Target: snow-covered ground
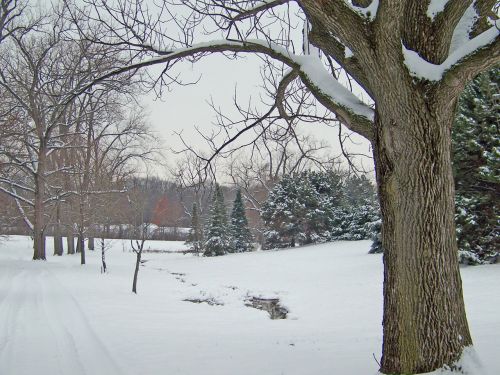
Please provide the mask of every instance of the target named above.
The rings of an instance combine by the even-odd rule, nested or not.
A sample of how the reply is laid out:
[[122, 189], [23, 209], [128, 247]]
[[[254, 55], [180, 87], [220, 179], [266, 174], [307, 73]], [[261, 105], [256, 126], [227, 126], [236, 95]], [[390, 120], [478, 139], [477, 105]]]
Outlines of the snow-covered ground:
[[[130, 293], [135, 254], [128, 252], [128, 242], [115, 240], [107, 254], [108, 274], [100, 274], [100, 253], [88, 251], [87, 266], [79, 266], [79, 256], [49, 257], [47, 262], [31, 262], [31, 242], [25, 237], [13, 237], [8, 241], [0, 243], [0, 375], [42, 375], [188, 374], [193, 375], [263, 375], [376, 374], [381, 347], [382, 292], [382, 267], [380, 255], [367, 255], [369, 241], [332, 243], [289, 250], [237, 254], [214, 258], [195, 257], [191, 255], [150, 253], [143, 255], [147, 261], [139, 272], [138, 295]], [[477, 351], [487, 373], [493, 375], [500, 373], [500, 265], [462, 268], [468, 317]], [[271, 320], [266, 312], [244, 306], [250, 296], [277, 297], [290, 311], [287, 319]], [[183, 250], [182, 242], [150, 243], [151, 249]], [[217, 304], [188, 302], [184, 299], [206, 299]]]

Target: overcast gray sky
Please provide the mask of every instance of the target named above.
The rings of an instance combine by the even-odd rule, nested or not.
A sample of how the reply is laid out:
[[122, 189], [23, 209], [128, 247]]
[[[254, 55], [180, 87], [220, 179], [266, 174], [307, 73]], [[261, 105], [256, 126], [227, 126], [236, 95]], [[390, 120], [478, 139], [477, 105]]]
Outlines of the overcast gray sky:
[[[150, 121], [153, 129], [163, 141], [164, 147], [177, 149], [182, 147], [174, 132], [182, 131], [184, 138], [198, 150], [208, 150], [203, 140], [195, 130], [195, 126], [204, 131], [209, 132], [215, 119], [215, 114], [206, 102], [211, 98], [225, 111], [230, 114], [234, 114], [233, 97], [236, 85], [238, 97], [244, 104], [252, 95], [254, 103], [258, 103], [260, 76], [259, 65], [260, 61], [256, 56], [248, 55], [236, 60], [230, 60], [221, 55], [212, 55], [195, 64], [184, 62], [178, 64], [177, 71], [181, 73], [181, 78], [186, 82], [195, 81], [201, 76], [199, 82], [194, 85], [184, 86], [174, 85], [171, 92], [164, 92], [161, 99], [156, 99], [153, 93], [144, 98], [150, 117]], [[304, 134], [311, 134], [318, 140], [326, 140], [332, 147], [332, 154], [339, 155], [340, 151], [338, 140], [338, 129], [319, 124], [301, 124], [300, 131]], [[349, 145], [349, 151], [354, 152], [360, 152], [370, 155], [369, 144], [360, 137], [354, 137], [358, 145]], [[373, 169], [372, 162], [365, 158], [362, 163], [365, 169]], [[165, 152], [171, 164], [178, 157], [170, 153]], [[161, 167], [157, 173], [162, 174]]]

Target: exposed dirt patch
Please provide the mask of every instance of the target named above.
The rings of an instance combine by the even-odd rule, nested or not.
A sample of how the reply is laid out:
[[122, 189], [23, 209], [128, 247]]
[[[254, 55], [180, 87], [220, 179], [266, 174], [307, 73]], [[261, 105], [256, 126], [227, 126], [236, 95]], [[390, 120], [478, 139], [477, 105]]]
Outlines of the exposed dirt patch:
[[266, 311], [269, 313], [270, 319], [286, 319], [288, 311], [285, 307], [280, 305], [280, 301], [279, 298], [270, 298], [250, 297], [245, 304], [246, 306]]
[[212, 298], [208, 298], [202, 299], [194, 298], [196, 299], [184, 299], [183, 301], [194, 303], [206, 303], [212, 306], [216, 305], [217, 306], [224, 305], [224, 304]]

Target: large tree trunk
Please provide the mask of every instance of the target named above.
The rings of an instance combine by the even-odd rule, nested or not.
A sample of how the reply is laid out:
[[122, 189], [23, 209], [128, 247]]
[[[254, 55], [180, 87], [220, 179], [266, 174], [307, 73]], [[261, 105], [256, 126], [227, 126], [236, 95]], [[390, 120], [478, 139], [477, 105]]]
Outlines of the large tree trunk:
[[81, 260], [81, 264], [83, 265], [86, 264], [86, 260], [85, 247], [84, 237], [82, 233], [79, 233], [77, 237], [77, 253], [80, 253]]
[[39, 226], [35, 224], [34, 229], [33, 238], [34, 242], [33, 240], [34, 246], [33, 244], [34, 251], [33, 260], [46, 260], [46, 241], [45, 235], [43, 229], [39, 228]]
[[[44, 208], [44, 184], [43, 180], [44, 168], [44, 158], [39, 155], [38, 170], [35, 179], [34, 206], [33, 240], [33, 260], [46, 260], [45, 243], [45, 236], [44, 231], [45, 227]], [[43, 152], [39, 153], [43, 155]]]
[[74, 238], [72, 225], [69, 227], [67, 234], [67, 254], [75, 254]]
[[58, 229], [54, 229], [54, 238], [53, 236], [54, 244], [54, 255], [61, 256], [63, 255], [63, 239]]
[[387, 374], [411, 374], [429, 372], [455, 361], [460, 357], [465, 347], [472, 344], [466, 317], [457, 254], [454, 219], [454, 185], [451, 166], [450, 135], [452, 116], [432, 113], [421, 108], [410, 108], [406, 114], [394, 113], [376, 119], [376, 137], [374, 151], [376, 165], [377, 181], [383, 219], [382, 240], [384, 251], [384, 276], [383, 349], [381, 372]]
[[54, 242], [54, 255], [62, 256], [63, 254], [63, 241], [61, 233], [60, 212], [60, 206], [59, 202], [57, 202], [56, 207], [56, 223], [55, 223], [53, 236]]
[[94, 237], [88, 237], [88, 249], [93, 251], [94, 249], [95, 251], [95, 242]]

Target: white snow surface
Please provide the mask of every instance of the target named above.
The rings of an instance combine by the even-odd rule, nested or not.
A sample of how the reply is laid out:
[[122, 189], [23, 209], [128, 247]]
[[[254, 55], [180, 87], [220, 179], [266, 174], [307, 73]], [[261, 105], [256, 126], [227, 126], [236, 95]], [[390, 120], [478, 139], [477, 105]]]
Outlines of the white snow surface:
[[431, 0], [429, 5], [427, 9], [427, 16], [433, 21], [436, 16], [436, 15], [443, 11], [445, 7], [448, 2], [448, 0]]
[[469, 35], [478, 17], [478, 15], [475, 6], [475, 2], [472, 3], [467, 9], [464, 13], [462, 17], [455, 28], [452, 38], [450, 48], [451, 52], [455, 51], [470, 40]]
[[[128, 241], [114, 240], [106, 255], [109, 273], [100, 274], [100, 251], [87, 251], [88, 265], [80, 266], [78, 255], [48, 256], [47, 262], [31, 261], [32, 251], [30, 238], [14, 236], [0, 243], [0, 375], [54, 374], [75, 375], [171, 375], [324, 375], [338, 374], [347, 375], [375, 374], [379, 368], [373, 357], [380, 358], [382, 334], [382, 259], [380, 255], [368, 255], [369, 241], [341, 242], [277, 251], [264, 251], [207, 258], [177, 253], [164, 254], [144, 253], [145, 262], [139, 273], [138, 295], [130, 292], [136, 254], [128, 252]], [[483, 363], [481, 373], [473, 350], [467, 350], [461, 363], [474, 374], [500, 374], [500, 294], [497, 287], [500, 283], [500, 264], [461, 268], [466, 306], [476, 350]], [[268, 313], [245, 306], [245, 300], [250, 296], [278, 297], [291, 312], [285, 320], [269, 320]], [[187, 298], [211, 299], [222, 305], [186, 302]], [[181, 250], [183, 244], [165, 242], [160, 247], [166, 250]], [[52, 253], [50, 238], [47, 253]]]
[[417, 52], [407, 49], [402, 43], [402, 48], [406, 66], [411, 74], [416, 78], [421, 79], [425, 79], [431, 81], [438, 81], [442, 79], [444, 73], [455, 65], [463, 58], [477, 50], [486, 46], [494, 42], [498, 37], [500, 33], [498, 26], [494, 26], [472, 39], [466, 41], [462, 45], [451, 52], [446, 60], [440, 65], [433, 64], [425, 60]]

